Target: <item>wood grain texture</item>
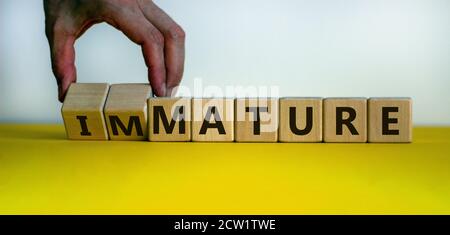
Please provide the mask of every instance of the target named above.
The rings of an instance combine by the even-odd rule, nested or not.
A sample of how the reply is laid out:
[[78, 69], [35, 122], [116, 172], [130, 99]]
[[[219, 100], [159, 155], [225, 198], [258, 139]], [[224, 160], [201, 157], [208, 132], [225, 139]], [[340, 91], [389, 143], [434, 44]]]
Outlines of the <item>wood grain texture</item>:
[[368, 142], [384, 142], [388, 143], [393, 142], [412, 142], [412, 102], [411, 98], [370, 98], [368, 101]]
[[105, 83], [73, 83], [69, 88], [67, 93], [61, 110], [68, 139], [79, 140], [108, 140], [108, 134], [103, 113], [103, 110], [106, 99], [108, 93], [109, 85]]
[[[279, 140], [281, 142], [320, 142], [323, 140], [322, 135], [323, 128], [322, 117], [322, 106], [323, 98], [309, 98], [293, 97], [291, 98], [280, 98], [280, 117]], [[307, 118], [311, 118], [309, 121], [310, 125], [307, 125]]]
[[148, 119], [149, 141], [168, 141], [166, 142], [175, 141], [191, 141], [191, 98], [150, 98], [148, 101]]
[[198, 98], [192, 98], [192, 141], [213, 142], [230, 142], [234, 141], [234, 100], [229, 98], [208, 98], [204, 99]]
[[107, 100], [105, 105], [104, 112], [109, 134], [110, 140], [146, 140], [148, 135], [147, 130], [147, 99], [153, 94], [149, 84], [116, 84], [111, 85]]
[[[324, 110], [324, 142], [367, 142], [367, 98], [327, 98], [323, 100]], [[350, 125], [342, 124], [348, 122], [351, 120]], [[352, 120], [352, 115], [352, 111], [354, 116]], [[343, 119], [343, 122], [338, 121]]]
[[274, 98], [243, 98], [235, 100], [235, 136], [236, 142], [278, 142], [278, 99]]

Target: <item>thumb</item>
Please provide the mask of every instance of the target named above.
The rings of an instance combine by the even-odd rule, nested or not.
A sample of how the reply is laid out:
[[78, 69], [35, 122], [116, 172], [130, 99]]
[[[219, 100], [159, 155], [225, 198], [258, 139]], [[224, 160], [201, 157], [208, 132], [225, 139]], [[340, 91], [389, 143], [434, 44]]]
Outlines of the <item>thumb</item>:
[[58, 98], [60, 102], [64, 102], [65, 95], [71, 83], [76, 82], [75, 52], [74, 44], [76, 39], [75, 36], [63, 31], [51, 30], [47, 33], [47, 37], [50, 45], [51, 54], [52, 68], [54, 74], [57, 81], [58, 89]]

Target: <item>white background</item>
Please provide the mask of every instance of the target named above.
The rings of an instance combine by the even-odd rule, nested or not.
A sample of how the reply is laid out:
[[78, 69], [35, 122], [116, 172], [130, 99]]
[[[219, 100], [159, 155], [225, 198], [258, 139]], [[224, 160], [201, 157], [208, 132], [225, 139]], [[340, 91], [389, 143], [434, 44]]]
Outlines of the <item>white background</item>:
[[[414, 99], [414, 124], [450, 125], [450, 0], [311, 0], [307, 1], [289, 0], [162, 0], [156, 2], [184, 28], [187, 34], [186, 68], [183, 85], [193, 87], [195, 77], [203, 78], [203, 86], [216, 85], [220, 87], [243, 85], [279, 86], [280, 96], [408, 96]], [[60, 109], [61, 105], [57, 100], [56, 84], [51, 71], [48, 47], [44, 32], [44, 14], [41, 0], [0, 0], [0, 122], [61, 122]], [[120, 83], [147, 81], [147, 73], [139, 47], [130, 42], [122, 33], [105, 24], [99, 24], [90, 29], [76, 44], [78, 77], [78, 82], [97, 82]]]

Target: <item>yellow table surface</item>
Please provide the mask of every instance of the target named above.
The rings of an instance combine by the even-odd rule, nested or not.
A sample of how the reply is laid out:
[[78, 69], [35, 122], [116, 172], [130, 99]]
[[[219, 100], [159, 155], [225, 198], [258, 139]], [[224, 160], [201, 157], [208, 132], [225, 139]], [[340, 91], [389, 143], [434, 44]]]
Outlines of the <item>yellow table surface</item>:
[[450, 127], [415, 127], [413, 144], [397, 144], [259, 143], [159, 143], [151, 142], [71, 141], [66, 139], [63, 125], [16, 125], [0, 124], [0, 214], [209, 214], [450, 214]]

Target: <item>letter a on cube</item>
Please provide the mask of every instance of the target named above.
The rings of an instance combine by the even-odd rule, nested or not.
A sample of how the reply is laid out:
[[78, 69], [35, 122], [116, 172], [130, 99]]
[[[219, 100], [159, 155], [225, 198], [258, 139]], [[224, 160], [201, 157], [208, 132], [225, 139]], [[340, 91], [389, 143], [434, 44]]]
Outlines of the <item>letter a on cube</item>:
[[230, 142], [234, 141], [234, 100], [227, 98], [209, 98], [205, 99], [197, 98], [192, 98], [192, 141], [215, 142]]

